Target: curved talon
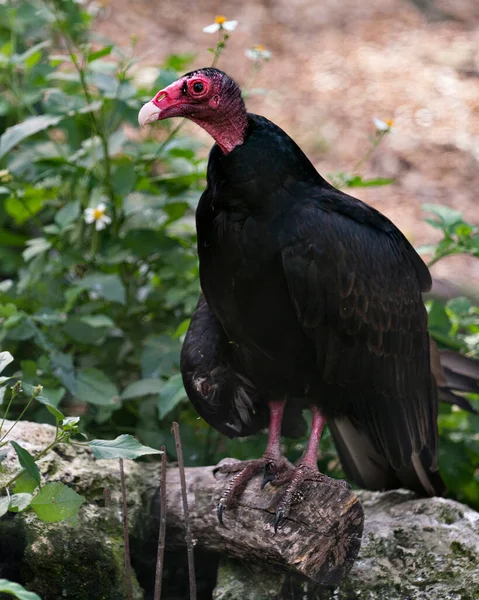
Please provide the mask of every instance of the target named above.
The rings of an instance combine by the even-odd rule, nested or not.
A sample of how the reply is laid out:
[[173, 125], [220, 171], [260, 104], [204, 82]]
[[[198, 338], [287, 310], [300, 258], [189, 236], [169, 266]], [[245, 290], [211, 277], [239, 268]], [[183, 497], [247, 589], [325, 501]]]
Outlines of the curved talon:
[[278, 527], [281, 522], [283, 518], [284, 513], [283, 510], [278, 510], [276, 513], [274, 521], [274, 535], [276, 535], [278, 530]]
[[263, 490], [267, 483], [274, 481], [276, 479], [276, 475], [273, 473], [269, 473], [271, 474], [265, 474], [261, 484], [261, 490]]
[[217, 506], [217, 517], [219, 522], [222, 527], [227, 528], [224, 523], [223, 519], [224, 505], [222, 502], [219, 502]]

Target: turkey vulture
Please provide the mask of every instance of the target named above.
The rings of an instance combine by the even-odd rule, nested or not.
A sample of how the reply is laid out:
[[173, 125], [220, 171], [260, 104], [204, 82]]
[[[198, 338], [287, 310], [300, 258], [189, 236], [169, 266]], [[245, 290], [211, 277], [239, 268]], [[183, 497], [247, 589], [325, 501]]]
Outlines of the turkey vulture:
[[[269, 425], [268, 443], [263, 458], [220, 466], [221, 472], [235, 474], [218, 504], [219, 521], [253, 476], [264, 470], [263, 484], [286, 485], [276, 510], [275, 529], [286, 514], [303, 481], [324, 479], [317, 469], [317, 453], [322, 429], [327, 421], [347, 473], [359, 485], [375, 490], [403, 486], [424, 495], [441, 495], [445, 489], [437, 467], [437, 390], [431, 374], [427, 315], [420, 292], [431, 289], [430, 271], [398, 228], [377, 210], [337, 189], [320, 176], [305, 154], [287, 134], [268, 119], [247, 112], [238, 85], [221, 70], [206, 68], [188, 73], [158, 93], [139, 112], [140, 125], [172, 117], [187, 117], [209, 132], [216, 142], [209, 155], [206, 187], [197, 207], [196, 218], [202, 294], [183, 346], [181, 368], [188, 396], [203, 419], [227, 436], [248, 436]], [[312, 410], [312, 427], [306, 451], [294, 467], [280, 452], [280, 435], [297, 435], [304, 430], [302, 410]]]

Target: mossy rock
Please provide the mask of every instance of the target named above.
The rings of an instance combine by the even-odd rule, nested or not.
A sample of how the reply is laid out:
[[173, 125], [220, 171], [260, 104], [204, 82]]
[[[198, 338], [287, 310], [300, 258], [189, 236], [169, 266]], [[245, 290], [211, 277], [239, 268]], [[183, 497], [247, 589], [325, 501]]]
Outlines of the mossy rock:
[[332, 589], [315, 587], [311, 583], [294, 581], [290, 577], [257, 570], [254, 565], [247, 565], [228, 560], [220, 564], [217, 586], [213, 596], [215, 600], [422, 600], [477, 600], [479, 596], [479, 514], [471, 509], [454, 501], [441, 498], [418, 499], [412, 492], [400, 490], [384, 493], [358, 492], [365, 511], [365, 524], [362, 545], [358, 559], [349, 574], [339, 587]]

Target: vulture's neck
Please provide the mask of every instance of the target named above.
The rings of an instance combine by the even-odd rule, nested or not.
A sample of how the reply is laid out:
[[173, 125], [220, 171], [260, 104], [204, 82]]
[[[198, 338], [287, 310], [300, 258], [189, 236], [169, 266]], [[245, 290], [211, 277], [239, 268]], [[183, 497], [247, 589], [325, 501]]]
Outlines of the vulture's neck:
[[190, 119], [200, 126], [212, 136], [225, 155], [232, 151], [236, 146], [241, 145], [244, 141], [248, 122], [247, 113], [243, 102], [240, 96], [223, 102], [220, 110], [213, 120]]

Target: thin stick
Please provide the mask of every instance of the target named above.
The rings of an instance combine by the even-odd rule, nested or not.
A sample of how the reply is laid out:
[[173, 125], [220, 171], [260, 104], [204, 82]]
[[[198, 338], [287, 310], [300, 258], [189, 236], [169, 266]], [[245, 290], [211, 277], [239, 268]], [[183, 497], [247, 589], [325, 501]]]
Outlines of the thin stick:
[[119, 459], [122, 498], [123, 518], [124, 545], [125, 553], [125, 583], [127, 600], [133, 600], [131, 569], [130, 552], [129, 542], [128, 519], [126, 486], [123, 463], [123, 459]]
[[185, 525], [185, 536], [187, 548], [189, 582], [190, 600], [196, 600], [196, 584], [194, 558], [194, 550], [191, 532], [189, 517], [187, 497], [185, 473], [183, 455], [180, 434], [178, 422], [173, 422], [172, 427], [172, 431], [174, 435], [176, 447], [180, 476], [181, 487]]
[[167, 459], [165, 446], [161, 446], [162, 453], [161, 464], [160, 489], [160, 522], [157, 557], [155, 577], [155, 583], [154, 596], [153, 600], [161, 600], [161, 592], [164, 561], [165, 542], [166, 536], [166, 515], [167, 511], [166, 498], [166, 475]]

